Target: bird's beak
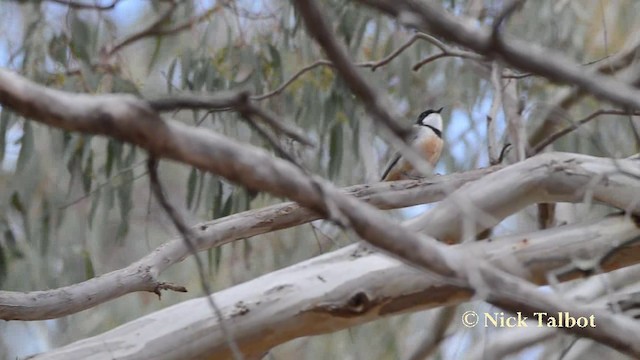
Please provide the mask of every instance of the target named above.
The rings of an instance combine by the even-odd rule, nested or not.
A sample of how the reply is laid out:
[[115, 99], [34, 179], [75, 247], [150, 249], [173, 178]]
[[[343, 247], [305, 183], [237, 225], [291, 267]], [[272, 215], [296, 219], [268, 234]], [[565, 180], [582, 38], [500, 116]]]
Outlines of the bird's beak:
[[442, 107], [435, 112], [437, 113], [441, 113], [441, 111], [445, 108], [443, 107]]

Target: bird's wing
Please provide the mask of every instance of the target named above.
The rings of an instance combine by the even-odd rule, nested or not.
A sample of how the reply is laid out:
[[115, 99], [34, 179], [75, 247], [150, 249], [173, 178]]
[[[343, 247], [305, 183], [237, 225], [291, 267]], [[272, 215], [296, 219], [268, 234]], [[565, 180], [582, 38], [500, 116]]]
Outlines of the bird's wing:
[[[385, 170], [381, 178], [381, 181], [383, 181], [389, 173], [391, 170], [398, 162], [401, 158], [401, 155], [398, 151], [392, 158], [385, 168]], [[410, 137], [407, 141], [411, 143], [416, 140], [416, 139], [418, 135], [416, 129], [415, 125], [412, 129], [412, 133]]]
[[401, 154], [397, 152], [391, 160], [387, 165], [381, 179], [382, 182], [387, 176], [391, 170], [401, 158]]

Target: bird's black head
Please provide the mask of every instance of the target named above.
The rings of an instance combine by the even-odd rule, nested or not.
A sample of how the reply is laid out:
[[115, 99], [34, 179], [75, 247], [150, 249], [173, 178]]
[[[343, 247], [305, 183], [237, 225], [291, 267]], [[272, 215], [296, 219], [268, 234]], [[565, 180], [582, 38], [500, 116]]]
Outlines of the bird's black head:
[[427, 117], [429, 115], [433, 113], [437, 113], [440, 114], [443, 109], [443, 107], [441, 107], [441, 108], [437, 110], [429, 109], [421, 113], [418, 117], [416, 124], [421, 124], [423, 119]]

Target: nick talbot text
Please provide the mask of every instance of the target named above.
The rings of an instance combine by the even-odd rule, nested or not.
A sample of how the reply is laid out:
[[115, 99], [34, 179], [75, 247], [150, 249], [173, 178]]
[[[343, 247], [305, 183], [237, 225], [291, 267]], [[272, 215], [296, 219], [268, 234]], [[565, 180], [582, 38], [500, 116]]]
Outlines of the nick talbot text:
[[516, 312], [515, 315], [506, 314], [502, 312], [497, 313], [484, 313], [484, 327], [491, 327], [509, 328], [518, 327], [529, 327], [529, 325], [538, 327], [561, 328], [572, 328], [577, 327], [581, 328], [592, 327], [596, 327], [595, 315], [574, 317], [568, 312], [549, 313], [543, 312], [533, 312], [531, 319], [535, 321], [527, 323], [529, 316], [523, 316], [521, 312]]

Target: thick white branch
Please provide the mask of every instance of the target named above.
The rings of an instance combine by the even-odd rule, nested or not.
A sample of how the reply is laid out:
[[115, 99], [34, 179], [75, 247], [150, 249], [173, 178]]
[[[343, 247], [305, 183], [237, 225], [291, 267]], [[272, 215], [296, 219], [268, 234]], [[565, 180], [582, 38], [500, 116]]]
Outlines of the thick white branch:
[[[143, 258], [125, 268], [117, 270], [77, 284], [43, 291], [23, 292], [0, 291], [0, 319], [9, 320], [40, 320], [60, 317], [81, 311], [132, 292], [141, 291], [159, 292], [164, 289], [171, 289], [171, 285], [159, 282], [158, 276], [165, 270], [189, 256], [189, 252], [182, 239], [174, 239], [162, 245]], [[201, 251], [220, 246], [233, 241], [299, 225], [318, 219], [319, 215], [292, 202], [288, 202], [254, 210], [250, 210], [196, 225], [194, 229], [199, 235], [196, 247]], [[344, 192], [382, 209], [389, 209], [439, 201], [445, 197], [448, 189], [456, 189], [466, 183], [498, 170], [501, 166], [493, 167], [428, 179], [358, 185], [345, 188]]]
[[[327, 216], [338, 212], [363, 239], [397, 257], [447, 278], [447, 283], [456, 285], [459, 291], [482, 290], [488, 302], [513, 311], [561, 311], [569, 305], [577, 316], [594, 315], [600, 318], [600, 326], [593, 328], [573, 328], [567, 330], [602, 342], [622, 351], [640, 356], [640, 326], [621, 316], [572, 304], [553, 294], [541, 294], [534, 286], [491, 266], [482, 258], [471, 258], [467, 254], [451, 249], [432, 238], [418, 235], [409, 229], [398, 225], [372, 207], [340, 192], [329, 184], [319, 179], [312, 179], [292, 164], [273, 157], [259, 149], [238, 143], [215, 133], [173, 122], [164, 122], [149, 106], [147, 102], [130, 96], [116, 95], [95, 96], [70, 94], [45, 88], [7, 71], [0, 70], [0, 102], [21, 114], [63, 129], [105, 135], [140, 146], [150, 151], [154, 156], [177, 160], [217, 174], [251, 188], [270, 192], [276, 195], [289, 197], [304, 206]], [[615, 191], [616, 205], [636, 210], [638, 204], [632, 195], [639, 187], [635, 184]], [[547, 154], [521, 163], [524, 167], [554, 161], [556, 156], [566, 160], [566, 154]], [[568, 183], [557, 195], [561, 197], [577, 190]], [[596, 186], [607, 186], [596, 178]], [[483, 279], [481, 284], [470, 281], [477, 278]], [[502, 212], [496, 209], [496, 218]]]
[[[466, 301], [473, 293], [447, 284], [440, 278], [410, 267], [381, 253], [369, 251], [364, 245], [356, 244], [263, 276], [212, 295], [225, 314], [225, 324], [233, 331], [235, 339], [247, 357], [259, 355], [277, 345], [298, 337], [332, 332], [377, 319], [381, 317]], [[135, 320], [106, 333], [80, 341], [35, 357], [35, 359], [98, 359], [103, 357], [135, 359], [149, 358], [160, 359], [225, 359], [230, 356], [225, 340], [216, 319], [212, 318], [206, 302], [201, 298], [181, 303]], [[640, 235], [640, 227], [627, 217], [621, 215], [605, 218], [595, 223], [571, 225], [528, 234], [454, 246], [473, 257], [486, 258], [495, 265], [539, 283], [544, 283], [546, 271], [572, 263], [576, 255], [586, 250], [590, 254], [602, 254], [610, 250], [613, 245]], [[609, 270], [640, 262], [640, 244], [633, 243], [621, 250], [604, 265]], [[563, 280], [581, 275], [577, 271]]]
[[[457, 242], [465, 235], [469, 238], [486, 229], [496, 225], [508, 216], [532, 204], [551, 202], [569, 202], [596, 201], [640, 214], [640, 160], [617, 160], [577, 154], [552, 153], [548, 155], [538, 156], [508, 167], [498, 172], [489, 175], [480, 180], [466, 185], [438, 204], [436, 208], [408, 222], [407, 226], [411, 229], [426, 232], [431, 236], [446, 242]], [[472, 229], [468, 234], [463, 234], [465, 229]]]

